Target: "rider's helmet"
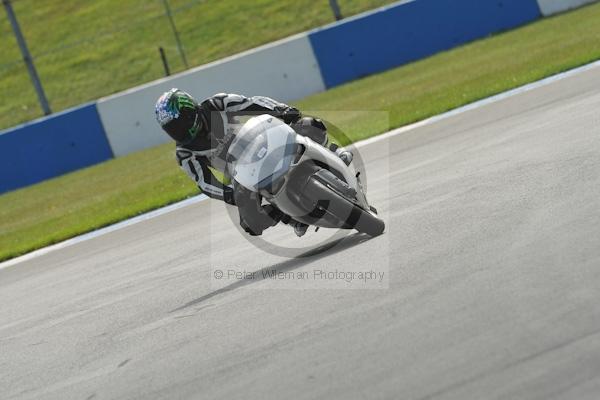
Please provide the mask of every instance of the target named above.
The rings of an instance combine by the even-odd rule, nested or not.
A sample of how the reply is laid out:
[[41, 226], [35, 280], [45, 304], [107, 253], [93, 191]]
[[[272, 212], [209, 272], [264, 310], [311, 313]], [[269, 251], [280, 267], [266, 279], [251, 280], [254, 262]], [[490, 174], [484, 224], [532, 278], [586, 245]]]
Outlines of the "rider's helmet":
[[194, 98], [189, 94], [174, 87], [160, 96], [156, 103], [155, 107], [156, 119], [166, 133], [177, 142], [181, 144], [188, 144], [195, 139], [202, 128], [203, 123], [198, 104]]

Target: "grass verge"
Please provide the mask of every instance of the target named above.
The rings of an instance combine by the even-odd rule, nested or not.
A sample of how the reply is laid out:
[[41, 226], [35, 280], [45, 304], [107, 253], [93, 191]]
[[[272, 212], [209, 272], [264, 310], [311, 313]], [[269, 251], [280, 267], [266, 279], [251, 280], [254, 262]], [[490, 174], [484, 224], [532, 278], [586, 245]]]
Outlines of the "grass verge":
[[[352, 142], [375, 135], [388, 129], [414, 122], [489, 96], [598, 59], [600, 54], [600, 4], [596, 4], [572, 12], [536, 22], [527, 26], [482, 40], [423, 60], [354, 82], [305, 99], [296, 103], [301, 109], [332, 111], [339, 110], [372, 110], [389, 112], [391, 126], [384, 126], [369, 117], [370, 113], [347, 113], [347, 119], [335, 122], [349, 128], [345, 132]], [[197, 193], [195, 186], [178, 168], [174, 160], [172, 143], [117, 159], [0, 196], [0, 260], [4, 260], [182, 199]]]

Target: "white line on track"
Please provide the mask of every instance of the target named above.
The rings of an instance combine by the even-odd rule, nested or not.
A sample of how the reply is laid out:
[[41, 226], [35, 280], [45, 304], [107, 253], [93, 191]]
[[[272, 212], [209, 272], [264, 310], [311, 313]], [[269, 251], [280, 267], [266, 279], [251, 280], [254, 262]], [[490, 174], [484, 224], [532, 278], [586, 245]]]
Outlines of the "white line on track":
[[[385, 133], [353, 144], [357, 147], [361, 147], [405, 133], [414, 129], [440, 121], [465, 112], [529, 91], [592, 69], [600, 67], [600, 60], [588, 64], [511, 90], [488, 98], [477, 101], [450, 111]], [[160, 216], [207, 199], [206, 195], [199, 195], [141, 215], [120, 222], [67, 240], [0, 263], [0, 270], [60, 249], [91, 239], [95, 238], [134, 224]]]

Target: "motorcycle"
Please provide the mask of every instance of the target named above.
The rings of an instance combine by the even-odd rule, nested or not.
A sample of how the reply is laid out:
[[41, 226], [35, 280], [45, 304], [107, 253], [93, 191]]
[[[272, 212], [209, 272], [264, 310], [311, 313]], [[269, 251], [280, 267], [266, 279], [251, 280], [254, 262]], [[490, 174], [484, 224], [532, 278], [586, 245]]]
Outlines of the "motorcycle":
[[333, 152], [316, 143], [308, 137], [297, 134], [294, 129], [279, 119], [269, 115], [261, 115], [249, 119], [236, 134], [227, 151], [227, 173], [235, 185], [241, 185], [246, 189], [259, 194], [266, 201], [297, 221], [320, 228], [355, 229], [372, 237], [384, 233], [385, 222], [377, 216], [377, 210], [369, 205], [360, 180], [360, 173], [356, 172], [353, 166], [348, 166]]

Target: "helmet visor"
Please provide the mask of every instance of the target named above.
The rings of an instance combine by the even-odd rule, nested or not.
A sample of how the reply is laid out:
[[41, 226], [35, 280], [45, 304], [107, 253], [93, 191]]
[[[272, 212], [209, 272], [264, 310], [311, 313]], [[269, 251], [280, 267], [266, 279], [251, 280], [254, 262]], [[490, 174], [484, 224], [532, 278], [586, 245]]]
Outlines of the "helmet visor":
[[181, 113], [180, 117], [171, 121], [162, 127], [167, 133], [167, 134], [177, 142], [183, 144], [188, 144], [194, 140], [197, 136], [202, 127], [202, 119], [198, 110], [193, 110], [187, 109], [182, 112]]

